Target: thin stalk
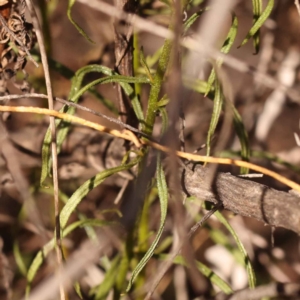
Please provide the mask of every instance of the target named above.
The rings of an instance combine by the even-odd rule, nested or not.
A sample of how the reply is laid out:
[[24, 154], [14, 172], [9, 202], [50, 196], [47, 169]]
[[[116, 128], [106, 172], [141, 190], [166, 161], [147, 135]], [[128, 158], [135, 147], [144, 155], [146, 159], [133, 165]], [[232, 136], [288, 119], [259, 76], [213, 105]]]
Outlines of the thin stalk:
[[[55, 214], [55, 230], [56, 252], [58, 268], [58, 275], [61, 276], [61, 270], [63, 262], [63, 255], [62, 248], [61, 235], [59, 203], [59, 195], [58, 172], [57, 150], [56, 139], [56, 133], [55, 118], [50, 116], [51, 140], [52, 159], [53, 173], [54, 204]], [[36, 34], [41, 56], [42, 63], [44, 71], [46, 87], [47, 91], [48, 99], [48, 103], [49, 109], [54, 110], [54, 104], [52, 87], [46, 50], [43, 35], [34, 6], [31, 0], [26, 0], [27, 6], [31, 14], [33, 24], [36, 31]], [[60, 285], [60, 299], [65, 300], [66, 297], [63, 285]]]

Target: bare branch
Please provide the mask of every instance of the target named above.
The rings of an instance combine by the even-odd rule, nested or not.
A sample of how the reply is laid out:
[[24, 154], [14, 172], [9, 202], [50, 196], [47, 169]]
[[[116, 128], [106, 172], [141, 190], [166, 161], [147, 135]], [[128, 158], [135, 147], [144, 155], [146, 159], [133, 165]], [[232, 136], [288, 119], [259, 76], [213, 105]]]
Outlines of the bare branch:
[[270, 297], [292, 297], [295, 299], [299, 297], [300, 291], [300, 285], [297, 283], [271, 283], [271, 284], [260, 286], [254, 289], [246, 289], [238, 291], [232, 295], [228, 295], [220, 294], [214, 300], [244, 300], [246, 299], [257, 300], [261, 299], [265, 297], [269, 298]]
[[194, 171], [186, 169], [183, 174], [183, 181], [185, 192], [189, 195], [194, 196], [205, 201], [212, 202], [216, 204], [221, 203], [224, 208], [242, 216], [254, 218], [269, 225], [277, 227], [282, 227], [293, 231], [300, 235], [300, 198], [290, 193], [279, 191], [258, 183], [248, 180], [242, 179], [232, 175], [223, 173], [219, 173], [216, 180], [215, 185], [213, 190], [217, 192], [217, 195], [213, 193], [212, 189], [206, 185], [206, 178], [209, 168], [204, 168], [198, 165]]
[[[52, 163], [53, 186], [54, 192], [55, 221], [55, 230], [57, 247], [56, 248], [57, 262], [60, 270], [62, 263], [63, 257], [61, 241], [61, 235], [60, 220], [59, 213], [60, 215], [59, 202], [59, 195], [58, 172], [57, 150], [56, 139], [56, 131], [55, 118], [50, 116], [51, 141]], [[48, 97], [48, 103], [49, 109], [53, 109], [54, 107], [53, 95], [48, 60], [45, 47], [43, 34], [39, 22], [32, 0], [26, 0], [26, 3], [31, 15], [33, 24], [36, 31], [36, 34], [41, 56], [42, 63], [44, 71], [45, 80], [47, 93]], [[60, 293], [60, 299], [62, 300], [66, 299], [63, 288], [61, 286]]]

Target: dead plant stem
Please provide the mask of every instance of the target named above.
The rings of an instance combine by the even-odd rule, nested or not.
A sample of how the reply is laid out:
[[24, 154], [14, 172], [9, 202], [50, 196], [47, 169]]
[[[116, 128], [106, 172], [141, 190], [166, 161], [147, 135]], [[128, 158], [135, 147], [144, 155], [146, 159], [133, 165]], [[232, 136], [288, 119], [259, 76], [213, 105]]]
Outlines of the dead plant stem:
[[[59, 195], [58, 172], [57, 150], [56, 139], [56, 133], [55, 118], [50, 116], [51, 141], [52, 161], [52, 168], [54, 196], [55, 223], [55, 238], [57, 247], [56, 248], [56, 252], [58, 267], [58, 276], [61, 277], [61, 270], [63, 262], [63, 257], [61, 237], [59, 202]], [[47, 57], [43, 35], [35, 9], [33, 2], [30, 0], [26, 0], [26, 3], [31, 15], [33, 24], [36, 31], [36, 34], [41, 56], [42, 65], [43, 65], [46, 87], [48, 98], [48, 105], [50, 110], [53, 110], [54, 106], [54, 102], [53, 98], [52, 87]], [[65, 300], [66, 297], [63, 286], [62, 284], [60, 287], [60, 299]]]
[[[99, 124], [71, 115], [44, 108], [16, 106], [0, 106], [0, 111], [27, 113], [35, 113], [59, 118], [65, 121], [80, 124], [94, 129], [98, 131], [110, 134], [116, 137], [128, 140], [132, 142], [138, 148], [144, 145], [150, 146], [167, 154], [174, 153], [174, 151], [168, 147], [153, 141], [143, 139], [142, 140], [135, 136], [133, 132], [126, 130], [121, 131], [108, 128]], [[300, 185], [295, 182], [268, 169], [249, 162], [227, 158], [221, 158], [208, 156], [204, 156], [180, 151], [175, 151], [175, 154], [179, 157], [192, 161], [199, 162], [203, 162], [216, 164], [233, 165], [248, 168], [271, 177], [295, 190], [300, 192]]]

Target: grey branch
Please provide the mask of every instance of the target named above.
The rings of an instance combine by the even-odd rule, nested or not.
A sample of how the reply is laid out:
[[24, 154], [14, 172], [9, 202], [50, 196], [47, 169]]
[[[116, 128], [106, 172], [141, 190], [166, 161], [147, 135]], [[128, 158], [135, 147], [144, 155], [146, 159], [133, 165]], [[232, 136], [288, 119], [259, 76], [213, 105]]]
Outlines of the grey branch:
[[277, 297], [281, 296], [286, 297], [294, 297], [291, 299], [299, 299], [300, 291], [300, 285], [297, 283], [271, 283], [271, 284], [260, 286], [254, 289], [246, 289], [235, 292], [233, 295], [226, 295], [221, 293], [216, 296], [215, 300], [245, 300], [249, 299], [253, 300], [257, 300], [261, 299], [265, 297]]
[[185, 192], [190, 196], [194, 196], [203, 200], [215, 203], [221, 203], [225, 209], [242, 216], [254, 218], [267, 224], [273, 226], [286, 228], [300, 234], [300, 197], [284, 192], [273, 189], [261, 184], [248, 180], [242, 179], [232, 175], [223, 173], [219, 173], [212, 188], [207, 186], [206, 181], [206, 177], [208, 176], [209, 168], [204, 168], [201, 166], [197, 166], [194, 171], [187, 169], [183, 171], [183, 184]]

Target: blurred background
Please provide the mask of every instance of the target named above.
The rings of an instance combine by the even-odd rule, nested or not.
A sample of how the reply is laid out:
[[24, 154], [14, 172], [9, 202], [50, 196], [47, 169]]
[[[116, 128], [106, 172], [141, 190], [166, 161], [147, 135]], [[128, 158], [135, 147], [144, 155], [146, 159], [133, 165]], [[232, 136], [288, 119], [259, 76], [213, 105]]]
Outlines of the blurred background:
[[[51, 190], [38, 187], [41, 168], [41, 148], [49, 120], [45, 117], [32, 114], [11, 114], [2, 116], [8, 135], [14, 147], [13, 158], [18, 161], [23, 177], [28, 183], [46, 236], [39, 236], [8, 169], [6, 160], [0, 156], [0, 234], [2, 245], [0, 260], [0, 299], [21, 299], [25, 292], [26, 284], [26, 272], [34, 256], [53, 235], [54, 221], [54, 211]], [[249, 137], [252, 162], [273, 170], [297, 182], [300, 180], [300, 150], [293, 133], [300, 133], [300, 94], [285, 92], [267, 87], [255, 74], [246, 74], [224, 65], [223, 70], [233, 95], [234, 103], [242, 118]], [[71, 73], [88, 64], [99, 64], [115, 69], [113, 19], [81, 3], [75, 3], [72, 9], [72, 17], [95, 43], [88, 42], [70, 22], [67, 16], [68, 1], [49, 0], [34, 1], [43, 13], [39, 17], [43, 27], [49, 58], [69, 69]], [[252, 41], [238, 49], [238, 47], [253, 24], [252, 1], [239, 1], [233, 10], [239, 22], [236, 40], [229, 54], [297, 91], [299, 87], [300, 77], [300, 16], [293, 1], [277, 0], [270, 16], [260, 30], [260, 52], [255, 56]], [[255, 220], [223, 212], [243, 242], [254, 268], [259, 285], [274, 282], [300, 282], [299, 238], [296, 233], [280, 228], [273, 229]], [[59, 181], [61, 192], [68, 198], [85, 181], [106, 168], [119, 165], [124, 154], [121, 142], [85, 127], [74, 125], [71, 130], [59, 156]], [[247, 287], [247, 272], [236, 256], [237, 249], [233, 238], [213, 216], [194, 236], [191, 242], [196, 258], [210, 267], [235, 290]], [[208, 299], [212, 296], [211, 282], [206, 278], [195, 279], [189, 269], [178, 265], [173, 265], [162, 280], [153, 299]], [[133, 173], [115, 174], [89, 193], [78, 207], [78, 212], [90, 218], [99, 218], [105, 220], [118, 220], [113, 210], [122, 207], [117, 199], [125, 181], [129, 182], [133, 177]], [[213, 107], [213, 102], [199, 93], [191, 92], [188, 99], [184, 99], [185, 128], [184, 132], [186, 151], [191, 153], [205, 144]], [[80, 99], [80, 104], [110, 116], [118, 116], [100, 101], [107, 98], [117, 109], [117, 89], [115, 83], [96, 86], [99, 97], [86, 92]], [[141, 16], [165, 26], [169, 24], [168, 11], [163, 1], [145, 1], [140, 12]], [[89, 269], [80, 281], [84, 299], [96, 299], [89, 291], [102, 282], [105, 272], [104, 264], [100, 263]], [[153, 34], [141, 32], [138, 36], [138, 46], [142, 47], [146, 58], [151, 58], [165, 41]], [[51, 67], [51, 74], [54, 95], [68, 100], [71, 83], [70, 79]], [[31, 90], [40, 93], [46, 93], [42, 66], [36, 67], [29, 61], [26, 67]], [[83, 229], [78, 229], [65, 239], [66, 256], [70, 256], [87, 237]], [[233, 129], [224, 149], [212, 154], [239, 157], [240, 145]], [[32, 286], [37, 286], [43, 279], [54, 272], [55, 267], [50, 259], [38, 271]], [[19, 105], [47, 107], [46, 99], [24, 98], [10, 101], [8, 105]], [[157, 200], [152, 203], [149, 229], [154, 232], [158, 229], [159, 204]], [[77, 109], [77, 116], [115, 128], [119, 126], [86, 112]], [[267, 177], [254, 180], [279, 190], [288, 191], [287, 187]], [[207, 6], [209, 1], [193, 1], [187, 17]], [[150, 88], [144, 85], [139, 98], [145, 110]], [[156, 272], [158, 261], [150, 261], [145, 277]], [[219, 171], [238, 174], [238, 168], [220, 166]], [[164, 235], [169, 237], [172, 232], [172, 222], [167, 220]], [[99, 78], [98, 74], [91, 73], [85, 77], [84, 84]], [[214, 140], [218, 140], [223, 120], [221, 115]], [[8, 84], [10, 94], [20, 93], [13, 83]], [[110, 263], [118, 250], [113, 248], [107, 255]], [[190, 36], [197, 30], [201, 17], [190, 29]], [[117, 229], [116, 233], [121, 242], [125, 237], [124, 231]], [[224, 28], [224, 37], [231, 26], [231, 15], [228, 15], [228, 28]], [[69, 299], [79, 299], [75, 292], [69, 292]], [[134, 296], [124, 295], [123, 299], [139, 299]], [[61, 108], [62, 104], [56, 102], [55, 109]], [[205, 148], [198, 153], [205, 154]]]

